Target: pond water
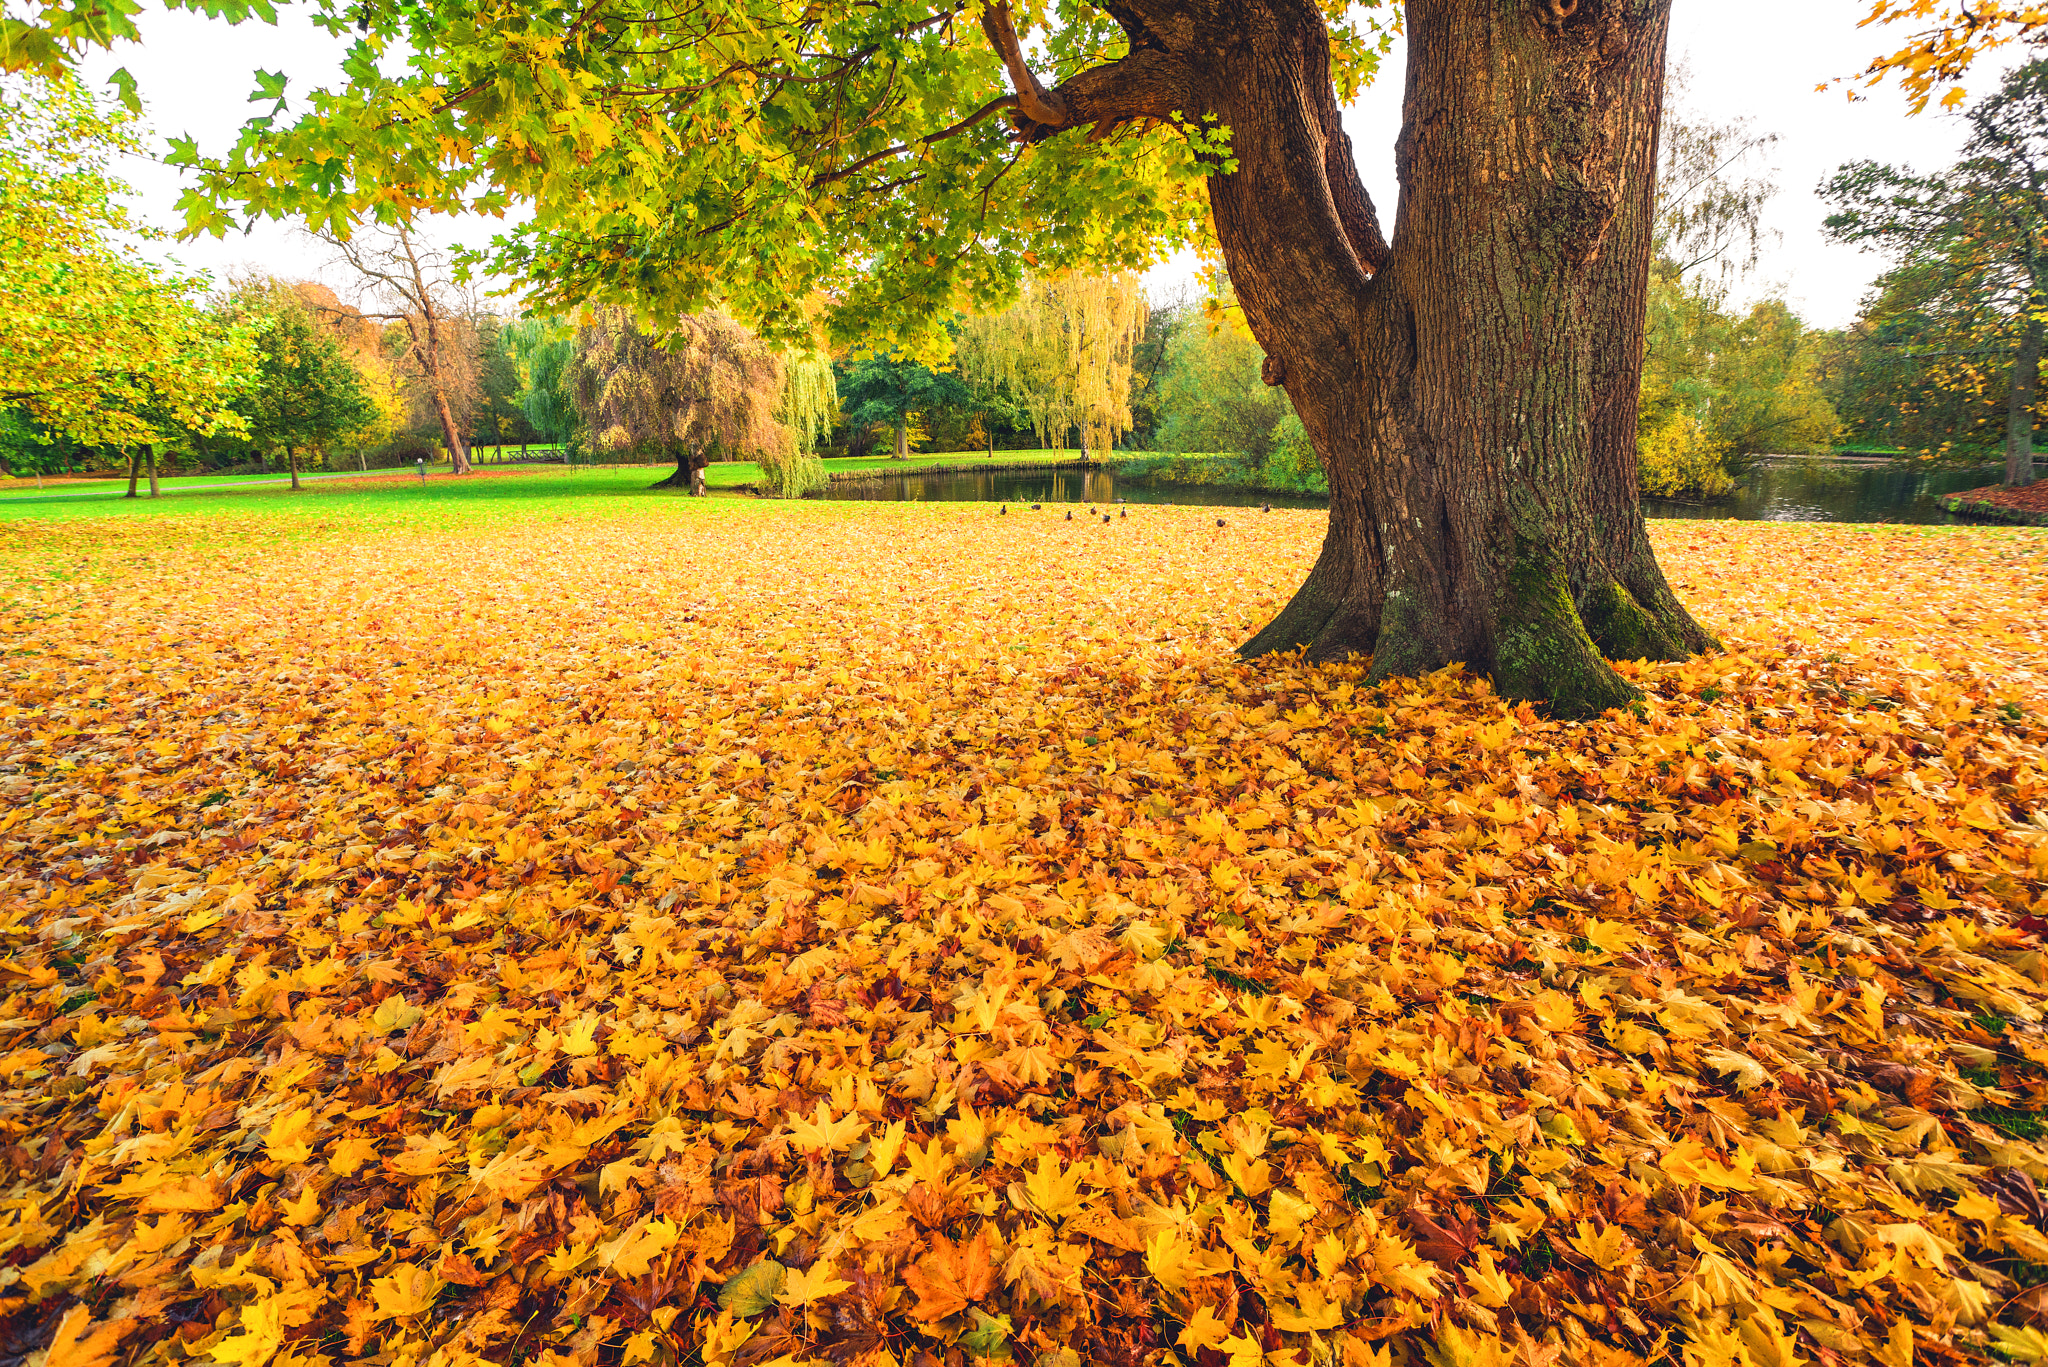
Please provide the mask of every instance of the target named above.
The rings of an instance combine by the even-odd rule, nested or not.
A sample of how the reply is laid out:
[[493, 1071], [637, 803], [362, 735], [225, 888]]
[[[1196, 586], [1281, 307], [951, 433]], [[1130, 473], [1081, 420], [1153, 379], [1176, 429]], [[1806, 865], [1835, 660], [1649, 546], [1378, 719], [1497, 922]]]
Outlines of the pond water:
[[[1777, 462], [1759, 466], [1745, 476], [1730, 498], [1703, 504], [1645, 497], [1644, 510], [1649, 517], [1797, 521], [1945, 523], [1957, 520], [1933, 503], [1933, 496], [1998, 482], [1998, 469], [1927, 471], [1884, 465]], [[876, 480], [835, 482], [823, 496], [835, 500], [920, 501], [1099, 504], [1121, 500], [1135, 504], [1230, 506], [1322, 507], [1327, 501], [1319, 496], [1271, 494], [1194, 486], [1141, 486], [1118, 482], [1111, 470], [1067, 470], [907, 474]]]

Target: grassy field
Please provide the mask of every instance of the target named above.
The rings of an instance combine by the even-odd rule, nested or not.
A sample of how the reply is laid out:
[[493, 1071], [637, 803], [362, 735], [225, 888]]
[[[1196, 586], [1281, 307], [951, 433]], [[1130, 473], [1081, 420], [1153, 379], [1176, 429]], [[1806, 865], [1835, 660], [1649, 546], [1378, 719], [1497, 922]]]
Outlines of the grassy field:
[[782, 502], [647, 494], [638, 468], [7, 510], [0, 556], [0, 1326], [49, 1362], [713, 1364], [1223, 1363], [1609, 1367], [1981, 1362], [2031, 1351], [2042, 1271], [2048, 900], [2048, 532], [1719, 522], [1652, 524], [1661, 563], [1726, 649], [1682, 664], [1622, 663], [1644, 701], [1590, 724], [1554, 723], [1458, 671], [1367, 687], [1362, 667], [1234, 657], [1315, 562], [1326, 516], [1137, 506], [1107, 524], [970, 504]]
[[[1006, 466], [1066, 463], [1081, 459], [1079, 451], [1035, 450], [999, 452], [992, 462], [985, 452], [927, 453], [899, 461], [884, 457], [836, 458], [825, 461], [828, 472], [881, 470], [907, 472], [936, 465], [983, 465]], [[126, 478], [49, 477], [40, 491], [33, 480], [0, 480], [0, 517], [8, 507], [37, 508], [56, 503], [125, 501]], [[604, 480], [603, 488], [611, 490], [613, 478], [645, 487], [665, 478], [669, 467], [655, 465], [542, 467], [536, 470], [520, 464], [479, 464], [476, 472], [495, 478], [539, 476], [567, 471]], [[236, 491], [241, 488], [262, 489], [289, 479], [288, 473], [258, 475], [196, 475], [167, 477], [159, 481], [165, 496]], [[714, 491], [730, 491], [758, 484], [763, 474], [753, 462], [718, 462], [706, 468], [707, 486]], [[416, 469], [366, 472], [318, 472], [301, 475], [304, 484], [356, 481], [398, 482], [408, 478], [418, 482]], [[426, 466], [429, 484], [452, 477], [450, 467], [446, 463]], [[147, 480], [140, 483], [138, 502], [149, 502]]]

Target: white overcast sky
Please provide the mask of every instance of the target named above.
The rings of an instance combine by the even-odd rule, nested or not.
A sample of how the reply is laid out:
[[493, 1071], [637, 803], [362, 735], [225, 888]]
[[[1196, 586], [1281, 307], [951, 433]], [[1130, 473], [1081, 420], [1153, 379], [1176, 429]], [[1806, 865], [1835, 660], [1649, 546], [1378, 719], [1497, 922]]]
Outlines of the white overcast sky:
[[[1820, 227], [1827, 210], [1813, 191], [1842, 162], [1867, 158], [1935, 169], [1952, 159], [1963, 137], [1957, 120], [1932, 112], [1909, 117], [1904, 102], [1887, 86], [1852, 104], [1839, 87], [1818, 93], [1815, 86], [1859, 71], [1875, 52], [1897, 47], [1898, 33], [1857, 29], [1869, 0], [1676, 0], [1671, 57], [1691, 66], [1690, 109], [1715, 120], [1748, 115], [1757, 131], [1780, 135], [1767, 157], [1781, 188], [1766, 217], [1776, 235], [1746, 293], [1781, 289], [1808, 323], [1830, 327], [1848, 322], [1882, 261], [1856, 249], [1828, 244]], [[161, 135], [190, 134], [209, 152], [226, 149], [242, 121], [258, 110], [247, 101], [255, 69], [285, 70], [298, 90], [336, 78], [341, 47], [287, 10], [282, 24], [229, 27], [190, 13], [147, 10], [140, 18], [146, 38], [93, 61], [88, 72], [95, 80], [124, 65], [137, 77], [154, 129]], [[171, 252], [185, 264], [221, 271], [247, 266], [286, 276], [321, 276], [339, 284], [322, 248], [280, 225], [264, 225], [250, 235], [177, 244]], [[1391, 226], [1395, 193], [1392, 153], [1400, 111], [1401, 56], [1395, 53], [1379, 82], [1345, 117], [1367, 186]], [[167, 167], [136, 163], [128, 169], [146, 215], [169, 227], [180, 178]], [[495, 225], [481, 221], [441, 229], [442, 239], [486, 242]], [[1973, 92], [1996, 81], [1997, 61], [1976, 74]], [[1163, 285], [1183, 273], [1168, 265], [1156, 274]]]

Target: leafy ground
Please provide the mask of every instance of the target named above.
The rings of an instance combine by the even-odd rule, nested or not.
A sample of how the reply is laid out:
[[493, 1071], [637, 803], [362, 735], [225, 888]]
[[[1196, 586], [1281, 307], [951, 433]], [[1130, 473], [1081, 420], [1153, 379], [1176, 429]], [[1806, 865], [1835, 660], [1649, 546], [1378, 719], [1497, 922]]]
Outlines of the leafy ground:
[[1730, 650], [1680, 666], [1633, 667], [1648, 704], [1593, 725], [1552, 724], [1453, 673], [1373, 691], [1351, 670], [1233, 662], [1228, 650], [1281, 601], [1313, 558], [1322, 517], [1146, 507], [1108, 524], [972, 506], [486, 495], [244, 495], [214, 516], [65, 517], [0, 524], [0, 937], [0, 1358], [44, 1363], [889, 1362], [1518, 1365], [1939, 1363], [2048, 1355], [2044, 974], [2048, 535], [2032, 530], [1655, 523], [1666, 566]]

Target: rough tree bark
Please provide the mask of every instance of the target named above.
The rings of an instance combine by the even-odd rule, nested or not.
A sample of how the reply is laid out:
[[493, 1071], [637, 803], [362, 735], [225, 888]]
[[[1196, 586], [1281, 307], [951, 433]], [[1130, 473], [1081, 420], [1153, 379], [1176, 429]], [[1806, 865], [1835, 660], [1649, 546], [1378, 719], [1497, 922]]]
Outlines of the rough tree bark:
[[2043, 344], [2044, 327], [2040, 313], [2030, 302], [2030, 310], [2017, 353], [2010, 389], [2006, 445], [2006, 465], [2004, 483], [2009, 487], [2023, 487], [2033, 483], [2033, 431]]
[[1602, 657], [1679, 659], [1713, 644], [1671, 592], [1647, 540], [1635, 482], [1635, 441], [1669, 0], [1407, 0], [1408, 82], [1397, 156], [1403, 198], [1391, 244], [1358, 177], [1331, 83], [1328, 31], [1313, 0], [1104, 0], [1133, 42], [1130, 56], [1043, 90], [1029, 71], [1005, 5], [991, 6], [984, 23], [1018, 90], [1019, 128], [1028, 139], [1086, 125], [1212, 113], [1229, 128], [1236, 169], [1208, 181], [1216, 228], [1244, 314], [1309, 433], [1331, 481], [1330, 524], [1318, 563], [1288, 606], [1242, 649], [1248, 655], [1304, 648], [1317, 661], [1371, 655], [1373, 679], [1417, 674], [1459, 662], [1490, 675], [1504, 696], [1546, 701], [1558, 715], [1591, 716], [1637, 696]]

